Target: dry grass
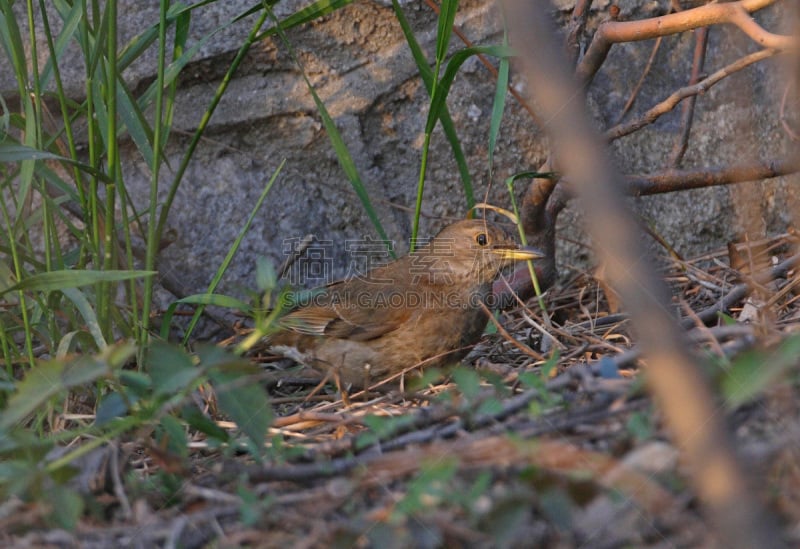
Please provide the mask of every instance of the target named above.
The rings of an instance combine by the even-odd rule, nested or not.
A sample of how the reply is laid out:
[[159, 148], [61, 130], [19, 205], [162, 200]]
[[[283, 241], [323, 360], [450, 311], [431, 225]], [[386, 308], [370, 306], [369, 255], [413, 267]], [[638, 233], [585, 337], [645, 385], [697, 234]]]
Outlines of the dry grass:
[[[519, 343], [512, 344], [499, 334], [485, 337], [466, 360], [477, 367], [457, 370], [415, 390], [353, 393], [346, 402], [329, 386], [319, 388], [305, 377], [271, 387], [277, 418], [271, 428], [266, 462], [257, 464], [248, 453], [210, 447], [204, 436], [195, 433], [187, 458], [131, 440], [96, 451], [79, 464], [78, 481], [93, 503], [74, 533], [40, 529], [47, 515], [47, 506], [5, 502], [0, 517], [3, 544], [98, 547], [134, 545], [200, 547], [217, 538], [224, 546], [451, 546], [706, 546], [709, 533], [698, 513], [674, 448], [641, 381], [646, 365], [640, 362], [626, 318], [612, 308], [600, 281], [578, 271], [547, 293], [546, 302], [553, 319], [543, 345], [541, 329], [546, 323], [534, 309], [520, 308], [502, 316], [502, 323]], [[743, 248], [733, 259], [726, 250], [686, 261], [673, 258], [665, 271], [696, 352], [708, 357], [708, 374], [723, 390], [737, 358], [749, 349], [768, 359], [769, 349], [800, 328], [797, 270], [757, 287], [755, 293], [729, 310], [731, 322], [701, 323], [698, 318], [749, 278], [753, 264], [775, 265], [796, 253], [798, 239], [784, 235]], [[782, 519], [785, 538], [796, 544], [800, 517], [798, 454], [798, 364], [796, 359], [755, 398], [733, 407], [722, 392], [717, 410], [726, 417], [762, 495]], [[197, 393], [211, 415], [215, 413], [213, 395]], [[236, 426], [219, 417], [219, 426], [233, 431]]]

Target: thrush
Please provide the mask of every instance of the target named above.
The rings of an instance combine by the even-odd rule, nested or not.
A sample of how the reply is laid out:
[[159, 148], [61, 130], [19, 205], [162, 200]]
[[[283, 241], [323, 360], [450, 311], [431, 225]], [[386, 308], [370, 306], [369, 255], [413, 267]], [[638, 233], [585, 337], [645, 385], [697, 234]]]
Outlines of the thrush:
[[278, 322], [279, 331], [269, 337], [267, 343], [275, 349], [351, 387], [366, 387], [416, 368], [439, 366], [459, 360], [481, 336], [488, 322], [487, 309], [492, 307], [492, 284], [502, 269], [515, 261], [542, 258], [541, 252], [527, 248], [520, 248], [509, 234], [497, 225], [483, 220], [462, 220], [447, 226], [425, 245], [412, 253], [369, 271], [363, 275], [335, 282], [311, 292]]

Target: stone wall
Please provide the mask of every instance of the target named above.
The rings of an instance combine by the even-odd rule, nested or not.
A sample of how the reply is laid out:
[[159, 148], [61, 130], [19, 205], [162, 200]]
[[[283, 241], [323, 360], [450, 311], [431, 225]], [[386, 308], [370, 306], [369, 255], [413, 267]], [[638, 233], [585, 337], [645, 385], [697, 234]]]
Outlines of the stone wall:
[[[161, 269], [179, 285], [175, 289], [187, 295], [204, 289], [238, 233], [267, 180], [285, 158], [285, 166], [226, 277], [222, 291], [240, 294], [254, 286], [253, 272], [256, 256], [266, 256], [278, 265], [284, 258], [284, 240], [311, 234], [332, 244], [334, 276], [346, 274], [345, 240], [377, 236], [338, 162], [296, 63], [280, 40], [268, 39], [255, 45], [220, 105], [179, 189], [170, 220], [177, 241], [164, 251]], [[360, 1], [288, 34], [296, 54], [341, 131], [388, 234], [402, 251], [410, 233], [428, 99], [392, 9], [386, 2]], [[790, 145], [778, 121], [782, 86], [776, 60], [768, 60], [731, 77], [699, 98], [689, 149], [682, 167], [719, 166], [750, 159], [779, 157]], [[752, 208], [762, 230], [783, 231], [797, 209], [796, 177], [739, 187], [696, 190], [636, 200], [639, 211], [678, 251], [689, 256], [723, 244], [737, 234], [741, 212], [735, 197]], [[503, 181], [509, 174], [537, 168], [547, 156], [546, 122], [537, 122], [509, 96], [499, 142], [493, 181], [488, 181], [487, 144], [495, 81], [476, 58], [464, 64], [447, 101], [470, 166], [477, 197], [508, 208], [509, 201]], [[251, 17], [222, 31], [204, 46], [180, 79], [175, 125], [167, 150], [170, 166], [177, 167], [194, 128], [255, 18]], [[601, 130], [613, 124], [652, 52], [652, 41], [616, 45], [589, 90], [589, 104]], [[446, 220], [463, 216], [467, 205], [450, 148], [439, 129], [433, 137], [425, 192], [423, 234], [435, 232]], [[625, 173], [646, 173], [663, 169], [680, 129], [679, 108], [647, 128], [612, 144], [614, 157]], [[691, 33], [665, 38], [629, 118], [642, 112], [688, 81], [694, 40]], [[476, 44], [500, 43], [502, 27], [495, 3], [467, 0], [461, 2], [455, 26]], [[714, 71], [756, 47], [737, 28], [712, 28], [705, 72]], [[564, 263], [573, 264], [588, 257], [588, 238], [580, 232], [580, 216], [572, 207], [562, 214], [559, 247]], [[195, 41], [251, 5], [252, 0], [228, 0], [194, 12], [191, 34]], [[123, 143], [125, 182], [140, 205], [147, 201], [150, 173], [132, 142]], [[123, 42], [158, 20], [156, 4], [126, 0], [120, 2]], [[423, 2], [409, 1], [403, 7], [426, 53], [433, 52], [437, 17]], [[620, 0], [622, 20], [664, 14], [669, 1]], [[125, 76], [134, 89], [141, 90], [155, 78], [155, 50], [133, 65]], [[763, 25], [776, 32], [787, 32], [780, 4], [756, 16]], [[82, 67], [66, 67], [70, 93], [78, 100], [83, 95]], [[608, 14], [609, 1], [595, 2], [589, 32]], [[278, 3], [278, 16], [291, 14], [301, 2]], [[558, 0], [556, 14], [563, 19], [568, 16], [572, 1]], [[14, 89], [14, 83], [0, 75], [2, 89]], [[162, 179], [166, 187], [172, 172], [165, 168]], [[524, 83], [511, 76], [516, 87], [524, 89]], [[463, 47], [454, 35], [453, 49]]]

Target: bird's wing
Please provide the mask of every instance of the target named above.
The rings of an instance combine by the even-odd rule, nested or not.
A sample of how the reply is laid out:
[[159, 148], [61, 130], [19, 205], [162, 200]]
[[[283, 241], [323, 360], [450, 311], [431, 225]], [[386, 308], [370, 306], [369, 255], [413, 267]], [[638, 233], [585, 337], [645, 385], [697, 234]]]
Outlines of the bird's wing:
[[373, 339], [395, 330], [410, 318], [413, 309], [406, 306], [398, 298], [392, 299], [392, 295], [399, 295], [393, 289], [370, 292], [370, 300], [337, 300], [335, 294], [330, 294], [323, 304], [303, 307], [287, 314], [278, 321], [281, 328], [303, 334], [318, 336], [324, 336], [361, 341]]

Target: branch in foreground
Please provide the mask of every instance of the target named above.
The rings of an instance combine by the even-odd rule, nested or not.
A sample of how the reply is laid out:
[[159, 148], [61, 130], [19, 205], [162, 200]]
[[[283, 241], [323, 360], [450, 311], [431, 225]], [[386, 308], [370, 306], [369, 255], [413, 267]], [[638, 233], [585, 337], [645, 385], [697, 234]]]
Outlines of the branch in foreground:
[[[518, 49], [532, 95], [548, 120], [559, 158], [569, 158], [564, 171], [580, 192], [588, 225], [607, 266], [609, 277], [634, 321], [648, 364], [647, 379], [690, 469], [694, 487], [715, 528], [715, 533], [724, 547], [775, 547], [780, 545], [764, 510], [753, 494], [746, 480], [746, 472], [737, 459], [728, 435], [713, 403], [714, 399], [688, 348], [687, 342], [669, 311], [669, 292], [657, 276], [651, 264], [642, 259], [647, 256], [637, 235], [637, 228], [615, 183], [620, 179], [608, 160], [599, 137], [591, 124], [573, 80], [566, 70], [567, 63], [555, 45], [555, 30], [546, 17], [550, 3], [546, 1], [507, 0], [506, 6], [513, 44]], [[711, 4], [703, 7], [724, 7], [732, 4]], [[681, 16], [694, 10], [675, 15]]]

